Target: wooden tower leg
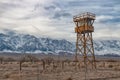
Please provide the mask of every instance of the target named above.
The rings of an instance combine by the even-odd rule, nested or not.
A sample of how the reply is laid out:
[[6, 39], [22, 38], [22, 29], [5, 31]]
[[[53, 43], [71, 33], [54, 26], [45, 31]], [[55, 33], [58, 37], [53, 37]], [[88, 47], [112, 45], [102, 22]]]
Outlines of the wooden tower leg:
[[84, 60], [84, 64], [87, 65], [89, 63], [91, 63], [95, 69], [96, 67], [95, 57], [94, 53], [93, 42], [92, 37], [92, 33], [88, 33], [80, 34], [81, 33], [77, 34], [77, 44], [76, 42], [77, 46], [76, 47], [77, 51], [76, 49], [77, 53], [78, 53], [82, 55]]
[[83, 58], [85, 69], [85, 80], [86, 80], [87, 73], [87, 69], [89, 65], [88, 63], [92, 64], [92, 67], [96, 68], [95, 57], [94, 52], [93, 41], [92, 36], [92, 32], [94, 32], [94, 28], [93, 24], [95, 19], [95, 14], [89, 12], [85, 12], [87, 13], [84, 13], [77, 15], [73, 17], [73, 21], [74, 21], [76, 26], [75, 29], [75, 33], [77, 33], [76, 49], [75, 61], [76, 60], [78, 60], [78, 54], [82, 54], [81, 55]]

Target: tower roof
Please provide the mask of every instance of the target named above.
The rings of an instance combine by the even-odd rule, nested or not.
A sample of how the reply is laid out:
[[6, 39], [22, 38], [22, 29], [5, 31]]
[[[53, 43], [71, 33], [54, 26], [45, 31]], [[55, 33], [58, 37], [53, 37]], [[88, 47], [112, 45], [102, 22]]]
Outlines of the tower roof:
[[86, 13], [79, 14], [74, 16], [73, 19], [75, 21], [82, 20], [80, 19], [88, 18], [95, 19], [95, 14], [88, 12], [84, 12]]

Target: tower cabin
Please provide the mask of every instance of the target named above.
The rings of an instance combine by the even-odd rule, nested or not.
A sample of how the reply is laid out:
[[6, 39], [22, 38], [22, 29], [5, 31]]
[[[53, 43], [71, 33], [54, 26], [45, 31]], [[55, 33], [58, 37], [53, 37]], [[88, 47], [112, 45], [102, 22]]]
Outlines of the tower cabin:
[[84, 13], [77, 15], [73, 17], [73, 21], [74, 21], [76, 25], [75, 30], [76, 33], [81, 33], [82, 34], [92, 32], [94, 32], [94, 28], [93, 25], [95, 18], [95, 14], [89, 12], [85, 12], [87, 13]]

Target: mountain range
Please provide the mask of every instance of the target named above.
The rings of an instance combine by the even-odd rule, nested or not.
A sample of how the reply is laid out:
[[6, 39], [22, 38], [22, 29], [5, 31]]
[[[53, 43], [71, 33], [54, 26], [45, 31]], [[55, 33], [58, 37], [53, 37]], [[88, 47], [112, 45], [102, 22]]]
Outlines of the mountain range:
[[[16, 33], [12, 32], [14, 33], [0, 33], [0, 52], [9, 52], [26, 53], [52, 53], [56, 54], [61, 52], [74, 53], [75, 53], [75, 42], [71, 42], [64, 39], [60, 40], [48, 38], [39, 37], [33, 36], [35, 35], [23, 34]], [[120, 40], [95, 40], [94, 43], [95, 54], [97, 55], [114, 54], [120, 55]]]

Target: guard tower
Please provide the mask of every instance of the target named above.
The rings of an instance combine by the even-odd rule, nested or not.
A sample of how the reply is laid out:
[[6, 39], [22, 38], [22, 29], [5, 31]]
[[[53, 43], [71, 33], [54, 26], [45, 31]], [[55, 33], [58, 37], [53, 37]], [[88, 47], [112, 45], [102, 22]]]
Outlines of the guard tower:
[[92, 36], [92, 32], [94, 32], [94, 28], [93, 24], [95, 19], [95, 14], [89, 13], [91, 12], [85, 12], [87, 13], [80, 14], [73, 17], [73, 21], [74, 21], [76, 26], [75, 29], [75, 33], [77, 33], [76, 48], [75, 60], [78, 61], [78, 54], [82, 55], [84, 62], [84, 64], [87, 68], [87, 64], [89, 63], [92, 63], [92, 67], [95, 67], [96, 68], [95, 58], [94, 53], [93, 41]]

